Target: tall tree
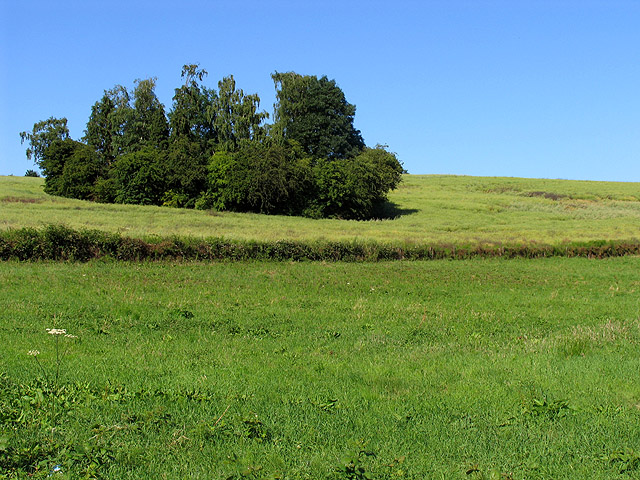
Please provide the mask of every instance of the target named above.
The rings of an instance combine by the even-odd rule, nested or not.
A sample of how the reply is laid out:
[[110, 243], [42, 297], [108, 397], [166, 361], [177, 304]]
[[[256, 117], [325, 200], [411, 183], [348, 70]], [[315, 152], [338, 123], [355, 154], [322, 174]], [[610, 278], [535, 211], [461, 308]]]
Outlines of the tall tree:
[[332, 160], [354, 157], [365, 147], [360, 131], [353, 126], [356, 107], [346, 101], [345, 95], [334, 80], [330, 80], [326, 77], [304, 76], [293, 72], [281, 73], [275, 72], [272, 76], [276, 89], [276, 96], [274, 134], [288, 140], [293, 140], [299, 143], [305, 152], [315, 158]]
[[136, 80], [136, 85], [133, 94], [134, 99], [133, 104], [133, 110], [127, 126], [126, 133], [136, 150], [148, 147], [163, 149], [166, 148], [169, 135], [169, 127], [165, 114], [164, 107], [155, 94], [156, 78], [150, 78], [143, 80]]
[[150, 147], [145, 148], [123, 155], [117, 159], [111, 172], [115, 185], [115, 202], [120, 203], [146, 205], [160, 205], [166, 189], [166, 183], [162, 168], [164, 152]]
[[214, 111], [211, 107], [216, 95], [215, 91], [207, 89], [201, 82], [208, 74], [205, 69], [200, 69], [198, 65], [192, 64], [183, 66], [181, 77], [186, 81], [180, 88], [175, 89], [172, 108], [169, 114], [169, 120], [171, 135], [171, 141], [174, 142], [181, 138], [185, 138], [190, 141], [200, 143], [202, 150], [210, 150], [212, 144], [216, 141], [212, 115]]
[[243, 141], [262, 141], [266, 135], [262, 122], [269, 116], [267, 112], [258, 112], [261, 98], [256, 94], [245, 95], [242, 89], [236, 89], [235, 78], [231, 75], [222, 79], [218, 84], [218, 93], [209, 110], [209, 118], [213, 118], [213, 124], [217, 138], [217, 148], [231, 152], [237, 150], [239, 143]]
[[113, 147], [113, 140], [114, 132], [112, 126], [112, 118], [116, 109], [116, 105], [112, 96], [105, 91], [103, 97], [92, 106], [90, 116], [86, 126], [85, 133], [83, 139], [88, 145], [94, 149], [107, 169], [112, 164], [115, 158], [116, 154]]
[[45, 178], [44, 192], [53, 195], [62, 195], [63, 190], [62, 185], [65, 164], [83, 144], [67, 137], [63, 139], [56, 138], [45, 148], [38, 163]]
[[96, 150], [104, 165], [108, 168], [118, 156], [134, 150], [134, 138], [129, 133], [134, 111], [131, 106], [130, 95], [126, 87], [117, 85], [109, 90], [105, 90], [102, 98], [92, 106], [91, 114], [87, 124], [83, 140]]

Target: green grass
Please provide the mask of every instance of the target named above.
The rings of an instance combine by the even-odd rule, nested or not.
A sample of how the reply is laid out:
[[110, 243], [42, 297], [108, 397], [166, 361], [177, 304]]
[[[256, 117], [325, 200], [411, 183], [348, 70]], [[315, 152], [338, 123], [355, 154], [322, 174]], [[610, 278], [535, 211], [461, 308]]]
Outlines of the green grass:
[[[376, 479], [429, 478], [597, 479], [636, 478], [640, 473], [640, 356], [639, 258], [629, 257], [595, 261], [584, 259], [438, 261], [347, 264], [252, 262], [208, 264], [56, 263], [0, 262], [0, 460], [6, 476], [44, 478], [55, 464], [63, 470], [55, 478], [272, 478], [305, 479], [358, 478], [356, 461]], [[39, 360], [50, 376], [56, 364], [54, 341], [45, 328], [65, 328], [79, 339], [60, 339], [67, 352], [57, 387], [46, 381], [28, 350], [39, 349]]]
[[640, 183], [627, 183], [476, 177], [407, 175], [398, 190], [391, 192], [388, 213], [396, 218], [374, 221], [313, 220], [293, 217], [185, 210], [156, 207], [99, 204], [48, 196], [42, 192], [42, 178], [0, 177], [0, 228], [38, 227], [47, 224], [65, 224], [73, 228], [93, 228], [121, 233], [133, 237], [165, 236], [224, 237], [230, 239], [270, 241], [283, 239], [296, 240], [367, 240], [396, 244], [457, 244], [500, 243], [515, 244], [576, 242], [598, 240], [638, 241], [640, 219]]

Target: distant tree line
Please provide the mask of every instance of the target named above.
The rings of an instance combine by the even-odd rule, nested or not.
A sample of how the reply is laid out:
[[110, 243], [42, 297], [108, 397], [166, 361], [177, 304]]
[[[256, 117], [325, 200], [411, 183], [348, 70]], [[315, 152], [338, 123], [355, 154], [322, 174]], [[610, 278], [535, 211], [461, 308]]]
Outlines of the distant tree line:
[[385, 146], [367, 147], [354, 124], [355, 106], [347, 102], [344, 94], [334, 81], [326, 77], [306, 76], [291, 72], [272, 74], [276, 89], [275, 119], [267, 125], [268, 113], [259, 110], [260, 98], [237, 88], [233, 75], [219, 80], [217, 91], [202, 84], [208, 72], [195, 65], [184, 65], [182, 72], [183, 85], [176, 89], [169, 114], [155, 94], [156, 79], [137, 80], [132, 91], [120, 85], [105, 91], [103, 97], [93, 105], [83, 138], [79, 141], [70, 138], [66, 118], [53, 118], [35, 123], [31, 132], [21, 132], [21, 139], [28, 144], [26, 155], [37, 164], [45, 179], [45, 192], [53, 195], [111, 203], [121, 203], [278, 214], [355, 219], [371, 218], [386, 200], [388, 192], [399, 185], [403, 171], [401, 163]]

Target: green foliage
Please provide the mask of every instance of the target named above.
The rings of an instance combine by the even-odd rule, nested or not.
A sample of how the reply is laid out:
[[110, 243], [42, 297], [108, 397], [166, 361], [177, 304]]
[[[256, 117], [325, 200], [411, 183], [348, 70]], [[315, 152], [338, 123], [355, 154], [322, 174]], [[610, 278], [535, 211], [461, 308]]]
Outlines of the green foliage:
[[118, 131], [115, 120], [117, 115], [115, 111], [117, 107], [115, 93], [113, 90], [109, 92], [106, 91], [101, 100], [97, 101], [92, 107], [90, 116], [86, 126], [85, 135], [82, 139], [91, 147], [92, 147], [101, 158], [105, 165], [108, 166], [112, 163], [118, 153], [115, 151], [114, 138]]
[[178, 206], [194, 208], [195, 200], [206, 190], [207, 178], [207, 158], [199, 143], [191, 141], [185, 136], [173, 139], [166, 154], [162, 156], [162, 169], [167, 193], [171, 196], [178, 196], [183, 199]]
[[82, 148], [82, 143], [67, 138], [63, 140], [59, 139], [53, 140], [49, 146], [44, 151], [39, 164], [45, 178], [44, 192], [53, 195], [62, 195], [65, 169], [65, 165], [74, 155], [78, 150]]
[[213, 126], [215, 130], [217, 150], [228, 151], [236, 151], [241, 142], [251, 141], [260, 142], [265, 139], [266, 133], [262, 123], [269, 115], [265, 112], [258, 112], [260, 100], [257, 94], [245, 95], [242, 89], [236, 89], [236, 84], [232, 74], [218, 82], [218, 93], [207, 113], [209, 117], [214, 119]]
[[[156, 237], [152, 242], [97, 230], [76, 230], [60, 225], [50, 225], [40, 229], [28, 228], [0, 231], [0, 260], [70, 260], [83, 261], [108, 257], [120, 260], [134, 261], [141, 260], [247, 260], [357, 262], [400, 260], [424, 260], [486, 258], [525, 258], [570, 257], [605, 258], [640, 254], [640, 243], [600, 242], [566, 244], [556, 247], [542, 245], [535, 247], [509, 246], [456, 248], [449, 245], [392, 245], [373, 242], [344, 241], [256, 241], [229, 240], [218, 237], [203, 239], [172, 237]], [[165, 200], [171, 207], [183, 199], [166, 196]], [[561, 353], [565, 354], [565, 349], [557, 349]]]
[[156, 78], [142, 80], [137, 80], [133, 94], [134, 98], [132, 115], [126, 128], [126, 135], [131, 138], [130, 142], [136, 150], [148, 147], [156, 149], [165, 149], [167, 145], [169, 134], [169, 126], [165, 115], [164, 108], [156, 96], [154, 91], [156, 83]]
[[20, 133], [21, 143], [27, 142], [29, 146], [26, 150], [27, 159], [32, 160], [36, 164], [42, 168], [41, 163], [45, 155], [47, 148], [56, 140], [65, 140], [69, 138], [69, 132], [66, 118], [58, 119], [51, 116], [49, 119], [35, 123], [31, 132], [24, 131]]
[[113, 167], [112, 172], [116, 188], [115, 202], [143, 205], [160, 205], [164, 194], [166, 181], [161, 166], [163, 162], [163, 152], [152, 148], [148, 147], [141, 150], [124, 155], [118, 158]]
[[640, 453], [628, 448], [623, 450], [613, 452], [604, 458], [612, 465], [616, 466], [620, 474], [629, 473], [636, 471], [640, 468]]
[[306, 198], [312, 185], [310, 164], [308, 160], [297, 158], [295, 150], [273, 143], [264, 143], [248, 142], [241, 145], [236, 153], [220, 152], [213, 156], [209, 166], [209, 194], [212, 200], [211, 206], [220, 210], [225, 209], [263, 213], [300, 214], [306, 202]]
[[183, 65], [182, 76], [185, 82], [180, 88], [175, 89], [172, 108], [169, 114], [169, 119], [172, 142], [179, 138], [183, 138], [190, 142], [197, 142], [201, 150], [208, 151], [216, 141], [215, 131], [213, 130], [212, 104], [216, 97], [215, 91], [200, 84], [208, 74], [205, 69], [199, 69], [198, 65]]
[[357, 442], [355, 448], [341, 459], [339, 467], [336, 470], [337, 478], [348, 480], [373, 480], [373, 475], [367, 471], [365, 464], [365, 459], [368, 457], [376, 457], [375, 453], [365, 448], [364, 442]]
[[386, 200], [388, 191], [397, 187], [401, 180], [402, 168], [394, 154], [387, 152], [383, 147], [379, 146], [374, 149], [367, 148], [354, 159], [327, 161], [318, 163], [313, 171], [316, 183], [317, 195], [312, 201], [311, 211], [313, 216], [352, 219], [370, 219]]
[[273, 128], [276, 135], [299, 143], [305, 153], [316, 159], [343, 159], [355, 156], [365, 147], [360, 133], [353, 125], [356, 107], [347, 102], [343, 92], [334, 81], [324, 76], [319, 79], [315, 76], [304, 76], [293, 72], [281, 73], [275, 72], [272, 76], [276, 89], [275, 122]]
[[117, 157], [131, 151], [135, 140], [131, 133], [131, 125], [134, 115], [134, 111], [130, 104], [130, 96], [127, 88], [121, 85], [117, 85], [109, 90], [105, 90], [103, 98], [92, 106], [91, 114], [85, 132], [84, 141], [90, 146], [95, 149], [105, 166], [109, 167]]
[[36, 171], [32, 169], [27, 169], [24, 176], [27, 177], [40, 177], [40, 174]]
[[398, 185], [402, 169], [396, 158], [381, 147], [367, 149], [358, 130], [353, 125], [355, 106], [349, 104], [336, 82], [325, 77], [304, 76], [291, 72], [273, 74], [277, 95], [275, 125], [264, 126], [268, 113], [259, 110], [260, 98], [238, 88], [232, 74], [218, 81], [218, 92], [203, 85], [207, 72], [193, 63], [182, 68], [183, 85], [175, 90], [172, 107], [167, 119], [164, 107], [155, 94], [156, 78], [137, 80], [132, 92], [120, 85], [105, 91], [103, 97], [93, 105], [82, 143], [69, 139], [66, 119], [53, 119], [36, 123], [31, 133], [21, 132], [22, 141], [28, 141], [27, 158], [34, 158], [46, 177], [45, 192], [71, 198], [120, 203], [291, 215], [303, 215], [313, 218], [367, 219], [373, 217], [386, 199], [387, 193]]
[[114, 203], [116, 199], [117, 193], [117, 186], [116, 182], [114, 178], [109, 177], [107, 178], [99, 178], [95, 183], [93, 191], [95, 201], [103, 203]]
[[104, 193], [100, 193], [101, 197], [96, 194], [95, 188], [95, 184], [101, 177], [104, 173], [104, 166], [96, 151], [87, 145], [76, 142], [76, 147], [71, 155], [65, 160], [62, 175], [57, 194], [65, 197], [86, 200], [96, 200], [97, 198], [104, 198]]

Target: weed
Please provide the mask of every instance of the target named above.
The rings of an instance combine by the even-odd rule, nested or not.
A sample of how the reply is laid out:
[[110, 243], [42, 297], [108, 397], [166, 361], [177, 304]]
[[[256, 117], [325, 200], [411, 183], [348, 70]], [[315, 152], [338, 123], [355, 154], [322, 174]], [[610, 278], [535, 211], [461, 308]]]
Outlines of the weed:
[[556, 400], [550, 399], [546, 394], [539, 398], [533, 398], [530, 403], [523, 404], [522, 409], [522, 413], [525, 415], [544, 417], [553, 420], [559, 419], [567, 416], [570, 411], [568, 401], [564, 400]]
[[259, 420], [257, 414], [251, 413], [248, 417], [244, 417], [243, 424], [242, 436], [245, 436], [247, 438], [254, 439], [260, 442], [267, 441], [271, 438], [271, 433], [263, 423], [263, 422]]
[[319, 402], [315, 404], [321, 411], [329, 413], [335, 413], [339, 407], [338, 404], [338, 399], [330, 399], [323, 402]]
[[[56, 408], [60, 401], [64, 402], [64, 398], [60, 397], [60, 391], [58, 388], [59, 384], [60, 370], [63, 358], [66, 354], [68, 350], [61, 351], [60, 338], [71, 340], [79, 338], [77, 336], [67, 333], [66, 329], [52, 328], [45, 329], [48, 334], [54, 337], [55, 347], [55, 374], [53, 378], [53, 386], [51, 391], [54, 395], [50, 396], [51, 414], [51, 434], [52, 438], [57, 426], [58, 419], [56, 412]], [[49, 383], [49, 377], [43, 366], [38, 359], [40, 352], [37, 350], [31, 350], [27, 352], [34, 360], [47, 383]], [[42, 389], [38, 391], [40, 400], [44, 398]], [[57, 394], [59, 398], [54, 398]]]
[[630, 449], [623, 449], [625, 450], [616, 451], [604, 457], [610, 464], [615, 465], [621, 474], [638, 470], [640, 467], [640, 453]]
[[361, 441], [355, 443], [355, 448], [346, 454], [341, 460], [339, 465], [336, 470], [339, 479], [352, 480], [371, 480], [375, 477], [369, 472], [368, 472], [364, 464], [364, 460], [368, 457], [374, 457], [376, 456], [374, 452], [367, 449], [365, 442]]

